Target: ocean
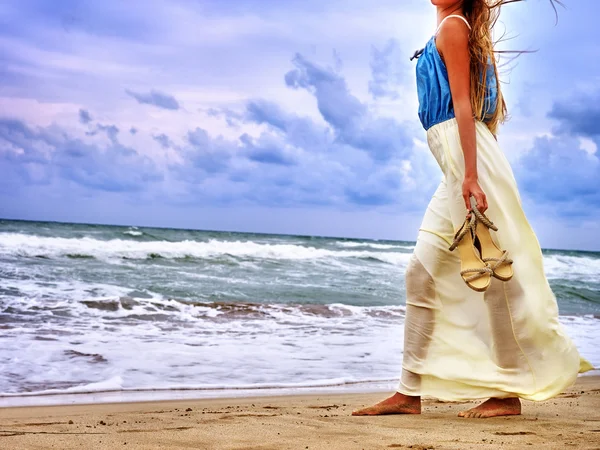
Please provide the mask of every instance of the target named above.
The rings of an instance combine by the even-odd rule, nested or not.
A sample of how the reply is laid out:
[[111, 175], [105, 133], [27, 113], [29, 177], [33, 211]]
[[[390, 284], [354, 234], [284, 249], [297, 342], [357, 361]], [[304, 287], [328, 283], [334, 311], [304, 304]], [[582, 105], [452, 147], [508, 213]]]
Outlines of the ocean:
[[[248, 395], [315, 391], [394, 389], [401, 370], [405, 298], [404, 272], [415, 242], [59, 223], [0, 220], [0, 406], [24, 404], [79, 403], [94, 401]], [[584, 357], [600, 368], [600, 252], [544, 250], [545, 270], [558, 301], [561, 321]]]

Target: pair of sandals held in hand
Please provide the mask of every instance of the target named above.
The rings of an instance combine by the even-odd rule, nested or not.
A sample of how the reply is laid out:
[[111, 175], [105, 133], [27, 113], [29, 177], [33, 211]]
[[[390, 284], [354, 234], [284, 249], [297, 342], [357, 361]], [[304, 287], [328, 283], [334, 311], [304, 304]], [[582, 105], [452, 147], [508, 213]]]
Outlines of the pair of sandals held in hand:
[[513, 277], [512, 260], [508, 258], [508, 251], [499, 249], [491, 237], [490, 230], [498, 231], [497, 227], [482, 213], [478, 210], [475, 198], [471, 195], [470, 199], [471, 207], [470, 214], [456, 233], [450, 251], [458, 249], [461, 262], [461, 268], [460, 275], [468, 286], [475, 291], [483, 292], [490, 286], [492, 276], [506, 282]]

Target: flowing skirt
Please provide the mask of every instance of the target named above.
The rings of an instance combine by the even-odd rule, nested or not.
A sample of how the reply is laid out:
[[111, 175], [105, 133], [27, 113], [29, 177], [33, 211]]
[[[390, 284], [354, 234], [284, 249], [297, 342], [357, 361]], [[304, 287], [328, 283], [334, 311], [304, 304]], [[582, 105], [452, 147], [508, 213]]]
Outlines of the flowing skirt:
[[544, 272], [542, 252], [535, 234], [525, 216], [511, 167], [488, 128], [481, 122], [476, 122], [476, 135], [479, 183], [486, 194], [489, 208], [486, 214], [499, 228], [498, 232], [491, 231], [501, 249], [507, 250], [513, 262], [514, 277], [506, 283], [492, 277], [492, 283], [485, 293], [472, 291], [461, 278], [458, 251], [450, 252], [448, 248], [467, 213], [462, 196], [462, 182], [464, 178], [464, 161], [456, 120], [452, 119], [433, 126], [427, 132], [428, 144], [444, 175], [426, 211], [406, 274], [407, 301], [403, 366], [398, 392], [414, 396], [432, 396], [443, 400], [454, 401], [494, 397], [498, 398], [515, 397], [539, 401], [555, 396], [574, 383], [578, 373], [593, 369], [581, 356], [559, 322], [557, 303]]

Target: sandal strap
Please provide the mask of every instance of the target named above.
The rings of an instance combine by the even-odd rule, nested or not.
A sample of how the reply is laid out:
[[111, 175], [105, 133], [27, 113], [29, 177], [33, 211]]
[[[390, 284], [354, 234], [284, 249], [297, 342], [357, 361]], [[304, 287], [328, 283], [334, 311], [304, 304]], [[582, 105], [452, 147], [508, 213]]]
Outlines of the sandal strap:
[[475, 197], [471, 196], [470, 199], [471, 209], [477, 219], [486, 226], [491, 229], [495, 231], [498, 231], [498, 229], [489, 218], [482, 213], [478, 210], [476, 201]]
[[475, 228], [476, 220], [474, 216], [472, 216], [471, 219], [466, 219], [461, 227], [455, 235], [453, 242], [449, 248], [450, 252], [454, 250], [462, 240], [467, 233], [468, 232], [474, 232]]
[[485, 266], [487, 267], [481, 268], [465, 269], [460, 271], [460, 274], [463, 275], [468, 273], [472, 273], [474, 274], [470, 276], [463, 279], [466, 281], [472, 281], [479, 278], [487, 274], [493, 275], [493, 271], [489, 266]]
[[512, 264], [513, 260], [509, 258], [508, 257], [508, 252], [505, 250], [500, 258], [490, 257], [481, 259], [485, 262], [489, 262], [492, 261], [497, 263], [490, 267], [493, 270], [497, 268], [501, 265], [505, 263], [508, 264]]

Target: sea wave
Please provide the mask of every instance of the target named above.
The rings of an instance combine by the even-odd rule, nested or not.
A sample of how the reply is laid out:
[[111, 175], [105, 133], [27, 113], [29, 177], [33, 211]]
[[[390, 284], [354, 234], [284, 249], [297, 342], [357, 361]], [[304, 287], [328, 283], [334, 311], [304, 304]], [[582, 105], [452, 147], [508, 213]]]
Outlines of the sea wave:
[[124, 234], [134, 236], [142, 236], [144, 233], [140, 231], [134, 230], [127, 230], [122, 233]]
[[368, 259], [395, 265], [405, 265], [410, 257], [410, 253], [392, 252], [381, 252], [362, 250], [332, 250], [310, 246], [287, 244], [267, 244], [248, 241], [225, 241], [213, 239], [206, 241], [196, 241], [188, 240], [175, 242], [163, 241], [152, 241], [142, 242], [124, 239], [100, 240], [88, 237], [79, 238], [43, 237], [14, 233], [2, 233], [0, 237], [0, 256], [51, 258], [94, 258], [108, 262], [125, 259], [139, 260], [164, 258], [169, 259], [211, 259], [223, 257], [284, 260], [309, 260], [351, 258]]
[[89, 383], [62, 389], [48, 389], [32, 392], [0, 392], [0, 398], [41, 396], [73, 394], [84, 394], [114, 392], [138, 392], [161, 391], [226, 391], [233, 391], [240, 390], [249, 391], [283, 389], [303, 389], [330, 387], [340, 387], [352, 385], [366, 385], [375, 383], [396, 382], [396, 379], [386, 378], [361, 379], [347, 378], [331, 378], [292, 383], [267, 383], [245, 384], [170, 384], [159, 384], [141, 387], [123, 387], [123, 379], [119, 375], [103, 381]]
[[381, 244], [373, 242], [367, 241], [362, 242], [342, 241], [338, 241], [334, 243], [338, 246], [349, 248], [361, 248], [368, 247], [376, 249], [384, 249], [382, 250], [391, 249], [395, 249], [410, 250], [414, 249], [414, 245], [403, 245]]
[[[189, 240], [176, 241], [158, 240], [135, 229], [123, 231], [133, 239], [117, 239], [103, 240], [90, 237], [75, 238], [38, 236], [11, 232], [0, 233], [0, 257], [34, 257], [48, 259], [64, 258], [85, 260], [96, 259], [112, 263], [121, 263], [126, 260], [158, 260], [162, 259], [197, 260], [231, 262], [268, 260], [291, 261], [321, 261], [331, 264], [360, 260], [367, 262], [384, 263], [406, 268], [412, 247], [405, 245], [384, 244], [372, 242], [335, 241], [333, 247], [326, 248], [313, 245], [294, 243], [269, 243], [238, 240], [224, 240], [212, 239], [203, 241]], [[597, 283], [600, 278], [600, 260], [595, 253], [563, 254], [552, 252], [544, 256], [544, 267], [549, 280], [569, 280], [581, 282]], [[141, 241], [139, 233], [151, 240]]]
[[[235, 396], [235, 390], [298, 389], [345, 386], [364, 383], [387, 382], [394, 383], [402, 357], [402, 320], [386, 321], [371, 317], [350, 316], [341, 321], [337, 318], [301, 323], [284, 319], [249, 323], [245, 320], [215, 322], [213, 332], [207, 332], [206, 327], [188, 327], [173, 324], [169, 329], [156, 322], [139, 324], [114, 321], [94, 322], [95, 327], [64, 326], [46, 321], [40, 330], [39, 326], [4, 329], [3, 352], [7, 367], [0, 376], [0, 396], [8, 400], [21, 397], [31, 398], [75, 394], [164, 391], [169, 398], [176, 391], [212, 392], [215, 396]], [[584, 356], [597, 366], [599, 361], [594, 338], [600, 321], [591, 317], [574, 317], [561, 317], [561, 322]], [[23, 355], [23, 347], [29, 350]]]
[[597, 283], [600, 279], [600, 258], [594, 257], [583, 252], [578, 256], [568, 255], [552, 254], [544, 256], [544, 268], [549, 279], [573, 279], [590, 278]]
[[14, 297], [4, 304], [9, 307], [10, 313], [16, 315], [27, 314], [32, 310], [41, 315], [52, 315], [59, 312], [62, 317], [73, 317], [94, 316], [106, 319], [123, 319], [161, 321], [168, 322], [173, 320], [194, 322], [206, 319], [219, 322], [241, 320], [266, 320], [273, 319], [285, 322], [296, 321], [307, 323], [316, 320], [337, 319], [359, 319], [373, 318], [386, 320], [405, 317], [405, 305], [375, 306], [356, 306], [338, 303], [326, 304], [282, 304], [230, 301], [217, 301], [195, 302], [163, 297], [157, 294], [143, 293], [143, 297], [127, 295], [114, 295], [81, 299], [83, 292], [78, 288], [71, 299], [59, 296], [54, 300], [22, 292], [26, 296]]

